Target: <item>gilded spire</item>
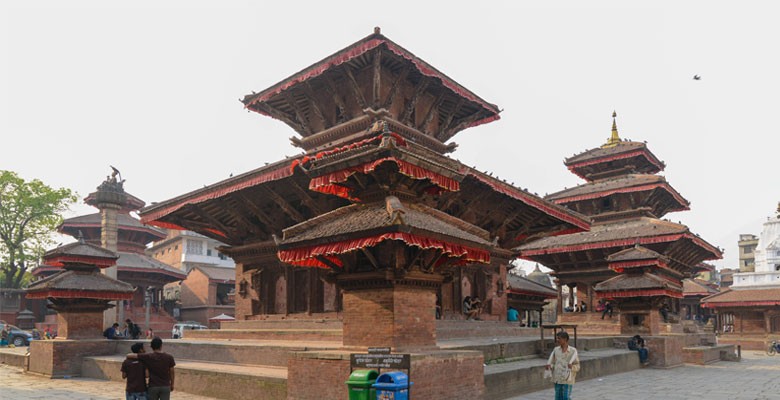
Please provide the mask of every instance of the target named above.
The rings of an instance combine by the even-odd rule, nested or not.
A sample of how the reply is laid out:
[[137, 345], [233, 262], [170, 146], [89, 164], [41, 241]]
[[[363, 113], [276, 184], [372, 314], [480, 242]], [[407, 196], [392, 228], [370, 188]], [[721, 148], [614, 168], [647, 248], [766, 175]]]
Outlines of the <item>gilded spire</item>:
[[619, 136], [617, 127], [616, 122], [616, 118], [617, 114], [614, 110], [612, 116], [613, 117], [612, 132], [611, 136], [608, 140], [607, 143], [601, 146], [603, 148], [607, 148], [615, 146], [622, 141]]

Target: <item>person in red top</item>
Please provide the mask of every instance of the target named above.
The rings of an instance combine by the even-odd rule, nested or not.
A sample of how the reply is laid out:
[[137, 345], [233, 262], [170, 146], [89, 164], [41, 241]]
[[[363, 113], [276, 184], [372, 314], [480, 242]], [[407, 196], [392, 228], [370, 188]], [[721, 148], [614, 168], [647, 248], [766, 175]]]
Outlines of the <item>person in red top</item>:
[[[146, 367], [142, 364], [140, 360], [127, 358], [123, 363], [121, 367], [122, 377], [127, 380], [126, 385], [126, 400], [147, 400], [147, 384], [146, 386], [147, 371]], [[135, 354], [141, 354], [145, 353], [142, 343], [136, 343], [131, 346], [131, 351]]]
[[152, 353], [131, 353], [127, 355], [128, 358], [140, 360], [149, 371], [148, 400], [170, 400], [170, 394], [174, 389], [175, 374], [174, 371], [175, 362], [174, 357], [166, 353], [162, 352], [162, 341], [158, 336], [151, 340]]

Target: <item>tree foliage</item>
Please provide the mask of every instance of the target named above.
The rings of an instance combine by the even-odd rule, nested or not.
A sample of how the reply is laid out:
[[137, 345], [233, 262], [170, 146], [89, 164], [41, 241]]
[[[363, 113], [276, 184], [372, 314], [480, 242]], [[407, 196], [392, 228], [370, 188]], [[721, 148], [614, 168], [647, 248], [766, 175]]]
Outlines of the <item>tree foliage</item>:
[[24, 282], [26, 273], [37, 263], [47, 246], [52, 244], [51, 234], [62, 221], [61, 213], [67, 210], [70, 205], [76, 201], [76, 195], [68, 188], [53, 189], [37, 179], [26, 181], [13, 172], [0, 170], [0, 281], [3, 287], [19, 288]]

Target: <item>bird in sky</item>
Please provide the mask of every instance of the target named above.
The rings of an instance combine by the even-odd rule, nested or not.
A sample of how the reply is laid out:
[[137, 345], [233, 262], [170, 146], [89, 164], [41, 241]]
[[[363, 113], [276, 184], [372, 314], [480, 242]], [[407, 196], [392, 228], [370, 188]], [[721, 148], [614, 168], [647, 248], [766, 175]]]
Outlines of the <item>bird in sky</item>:
[[697, 80], [701, 80], [701, 77], [699, 75], [695, 75], [694, 74], [693, 79], [699, 81]]

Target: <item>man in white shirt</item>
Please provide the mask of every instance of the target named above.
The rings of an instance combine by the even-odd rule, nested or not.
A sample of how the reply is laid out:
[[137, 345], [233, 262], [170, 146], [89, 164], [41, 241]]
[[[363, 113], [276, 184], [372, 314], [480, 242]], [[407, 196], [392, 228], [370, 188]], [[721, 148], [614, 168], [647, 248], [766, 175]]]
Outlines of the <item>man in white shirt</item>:
[[548, 362], [545, 368], [549, 370], [552, 369], [552, 377], [555, 388], [555, 400], [571, 400], [571, 394], [575, 381], [575, 377], [580, 368], [580, 364], [576, 348], [568, 345], [569, 337], [567, 332], [562, 331], [556, 334], [556, 340], [558, 344], [549, 357]]

